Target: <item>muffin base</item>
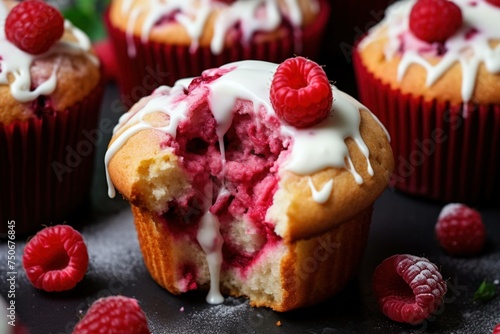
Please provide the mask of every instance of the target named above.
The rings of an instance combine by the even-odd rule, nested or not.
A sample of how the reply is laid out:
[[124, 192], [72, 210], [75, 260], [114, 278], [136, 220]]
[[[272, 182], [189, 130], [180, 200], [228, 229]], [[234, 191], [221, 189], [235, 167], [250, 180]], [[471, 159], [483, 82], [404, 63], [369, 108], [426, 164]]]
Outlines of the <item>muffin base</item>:
[[[232, 296], [248, 296], [252, 306], [269, 307], [277, 311], [286, 311], [318, 303], [338, 293], [354, 275], [362, 259], [368, 236], [372, 212], [372, 205], [352, 218], [327, 232], [309, 239], [286, 243], [281, 240], [256, 264], [248, 269], [243, 280], [231, 269], [224, 270], [221, 274], [221, 291]], [[195, 240], [187, 241], [174, 236], [169, 231], [168, 225], [156, 215], [132, 205], [132, 211], [140, 245], [147, 269], [158, 284], [174, 294], [178, 294], [197, 289], [208, 290], [207, 273], [203, 272], [208, 270], [200, 247]], [[245, 287], [246, 282], [254, 281], [259, 279], [265, 282], [262, 291], [267, 287], [273, 287], [279, 292], [275, 295], [266, 294], [261, 291], [250, 290]], [[204, 277], [205, 281], [195, 280], [185, 281], [191, 275], [182, 269], [189, 263], [202, 273], [195, 276]], [[190, 253], [197, 253], [200, 263], [196, 263]], [[260, 268], [271, 268], [259, 277]]]
[[390, 135], [395, 158], [395, 166], [391, 183], [398, 190], [428, 199], [444, 202], [461, 202], [475, 204], [486, 204], [500, 201], [500, 160], [497, 153], [500, 148], [500, 105], [484, 105], [471, 103], [458, 105], [445, 101], [427, 101], [392, 88], [374, 76], [363, 64], [358, 52], [354, 52], [353, 58], [360, 100], [375, 114], [386, 127]]
[[42, 228], [44, 224], [53, 224], [60, 223], [84, 201], [90, 187], [97, 139], [93, 134], [96, 129], [104, 86], [100, 82], [86, 98], [71, 107], [59, 112], [46, 108], [41, 116], [24, 121], [0, 126], [0, 182], [2, 189], [0, 196], [0, 234], [7, 233], [7, 222], [14, 219], [16, 234], [32, 233]]

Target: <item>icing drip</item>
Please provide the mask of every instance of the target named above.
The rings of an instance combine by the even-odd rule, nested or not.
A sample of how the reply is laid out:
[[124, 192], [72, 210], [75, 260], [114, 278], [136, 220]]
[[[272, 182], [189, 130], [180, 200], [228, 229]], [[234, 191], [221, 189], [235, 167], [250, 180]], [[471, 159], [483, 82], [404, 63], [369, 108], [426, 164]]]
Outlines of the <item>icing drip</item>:
[[[359, 126], [361, 118], [359, 111], [363, 106], [355, 101], [346, 94], [334, 87], [333, 90], [334, 101], [332, 105], [332, 109], [335, 115], [328, 118], [319, 124], [306, 129], [298, 129], [294, 127], [283, 125], [282, 130], [283, 135], [294, 138], [294, 142], [290, 158], [285, 164], [284, 168], [301, 175], [307, 175], [331, 166], [347, 168], [353, 175], [357, 183], [362, 183], [362, 179], [352, 164], [345, 141], [349, 137], [353, 139], [362, 153], [366, 158], [368, 166], [368, 173], [373, 176], [373, 171], [369, 159], [369, 151], [360, 134], [359, 130]], [[350, 165], [346, 165], [346, 159]]]
[[21, 50], [6, 39], [4, 27], [6, 17], [8, 13], [4, 3], [0, 0], [0, 20], [2, 27], [0, 30], [0, 84], [9, 85], [12, 96], [19, 102], [28, 102], [33, 100], [42, 95], [49, 95], [56, 89], [57, 83], [57, 72], [60, 60], [56, 61], [51, 75], [48, 79], [33, 90], [31, 90], [31, 74], [30, 69], [34, 60], [48, 57], [54, 54], [79, 54], [84, 53], [91, 60], [97, 64], [98, 62], [97, 58], [88, 52], [91, 47], [91, 43], [87, 36], [77, 28], [72, 25], [69, 21], [65, 21], [65, 32], [71, 34], [76, 38], [76, 42], [60, 40], [46, 52], [41, 55], [31, 55]]
[[223, 303], [224, 299], [220, 292], [219, 286], [220, 280], [220, 270], [222, 262], [222, 247], [223, 241], [219, 229], [219, 223], [217, 217], [208, 211], [201, 217], [200, 225], [197, 236], [197, 240], [205, 253], [209, 269], [210, 277], [210, 289], [206, 299], [207, 302], [211, 304], [218, 304]]
[[460, 63], [462, 70], [462, 78], [461, 95], [464, 102], [470, 101], [474, 92], [479, 65], [483, 63], [490, 73], [500, 73], [500, 44], [492, 46], [489, 41], [500, 39], [500, 30], [497, 25], [500, 20], [500, 9], [485, 1], [451, 0], [461, 8], [464, 25], [450, 38], [444, 44], [445, 53], [437, 64], [431, 64], [427, 59], [431, 57], [437, 57], [439, 45], [426, 43], [415, 38], [409, 29], [409, 14], [416, 0], [403, 0], [396, 3], [388, 8], [385, 19], [370, 32], [369, 36], [359, 47], [366, 45], [381, 37], [383, 33], [382, 28], [387, 26], [389, 39], [385, 52], [386, 58], [390, 59], [403, 50], [402, 58], [398, 68], [398, 80], [402, 79], [410, 66], [415, 63], [421, 66], [427, 71], [426, 85], [431, 86], [456, 62]]
[[323, 185], [322, 189], [318, 191], [315, 187], [312, 181], [311, 177], [308, 177], [308, 184], [311, 190], [312, 196], [314, 201], [320, 204], [322, 204], [326, 202], [329, 198], [331, 194], [333, 187], [333, 179], [329, 180], [328, 182]]
[[[302, 20], [302, 14], [297, 0], [285, 0], [287, 13], [282, 12], [278, 1], [262, 0], [237, 0], [229, 6], [217, 1], [207, 0], [171, 0], [167, 1], [155, 0], [144, 1], [132, 7], [132, 0], [126, 0], [122, 2], [121, 13], [131, 12], [126, 27], [126, 36], [129, 56], [134, 58], [136, 53], [133, 38], [139, 16], [144, 16], [144, 21], [140, 31], [141, 42], [146, 43], [152, 30], [163, 18], [172, 16], [175, 21], [184, 27], [192, 41], [190, 50], [195, 50], [198, 46], [206, 24], [211, 14], [217, 11], [217, 16], [214, 26], [213, 36], [210, 42], [211, 53], [217, 54], [221, 53], [230, 30], [238, 26], [242, 34], [242, 43], [248, 42], [256, 31], [270, 32], [274, 30], [286, 19], [292, 24], [296, 40], [300, 40], [300, 35]], [[311, 7], [318, 12], [320, 6], [314, 2]]]
[[[215, 24], [214, 37], [211, 43], [211, 50], [214, 54], [218, 54], [222, 52], [227, 31], [240, 22], [243, 35], [242, 42], [245, 43], [249, 41], [252, 36], [257, 30], [266, 31], [271, 31], [277, 28], [281, 22], [281, 17], [279, 7], [277, 2], [269, 1], [264, 2], [260, 1], [237, 1], [227, 10], [221, 13], [220, 17]], [[255, 15], [261, 7], [263, 14]]]
[[[206, 299], [207, 302], [211, 304], [221, 304], [224, 300], [219, 288], [220, 282], [220, 271], [223, 259], [222, 252], [223, 239], [219, 229], [220, 225], [217, 216], [213, 215], [209, 210], [211, 203], [212, 195], [206, 198], [211, 200], [206, 203], [206, 210], [200, 221], [200, 224], [197, 235], [197, 239], [206, 256], [210, 277], [210, 289]], [[210, 186], [209, 189], [210, 195], [212, 190]]]
[[[291, 152], [279, 168], [292, 172], [305, 175], [314, 173], [328, 167], [343, 167], [348, 169], [358, 183], [362, 183], [363, 179], [353, 166], [345, 140], [351, 137], [366, 158], [368, 175], [374, 175], [369, 159], [369, 151], [360, 134], [359, 129], [361, 119], [360, 110], [365, 108], [350, 96], [332, 87], [335, 100], [332, 106], [334, 116], [311, 128], [299, 129], [282, 124], [280, 131]], [[237, 100], [250, 101], [257, 118], [276, 117], [269, 98], [269, 87], [278, 65], [260, 61], [243, 61], [225, 65], [219, 69], [205, 70], [204, 75], [223, 73], [220, 77], [207, 83], [200, 83], [209, 90], [205, 95], [217, 124], [216, 128], [223, 166], [225, 161], [224, 136], [232, 124]], [[179, 80], [173, 87], [162, 87], [156, 90], [145, 105], [137, 110], [123, 115], [115, 129], [115, 137], [105, 154], [106, 173], [109, 189], [109, 196], [114, 197], [115, 191], [108, 174], [108, 164], [112, 158], [131, 136], [144, 129], [154, 129], [162, 131], [175, 138], [177, 126], [186, 116], [189, 110], [189, 98], [199, 101], [200, 96], [191, 97], [186, 92], [192, 79]], [[212, 303], [222, 302], [218, 289], [219, 283], [222, 241], [218, 229], [218, 219], [209, 212], [209, 205], [229, 193], [223, 186], [216, 199], [211, 198], [201, 221], [198, 233], [198, 240], [206, 254], [210, 269], [211, 287], [207, 300]], [[169, 115], [170, 121], [167, 126], [157, 127], [144, 121], [146, 114], [161, 112]], [[333, 189], [333, 180], [329, 181], [320, 191], [316, 191], [311, 180], [310, 185], [315, 202], [322, 203], [328, 199]], [[224, 167], [219, 180], [224, 185]]]

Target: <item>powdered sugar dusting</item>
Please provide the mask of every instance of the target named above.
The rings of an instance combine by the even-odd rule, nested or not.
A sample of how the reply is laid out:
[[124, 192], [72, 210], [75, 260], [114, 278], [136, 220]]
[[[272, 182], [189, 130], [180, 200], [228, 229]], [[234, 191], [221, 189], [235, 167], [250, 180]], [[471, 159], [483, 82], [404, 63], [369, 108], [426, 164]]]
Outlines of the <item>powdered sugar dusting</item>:
[[187, 306], [183, 308], [183, 312], [181, 313], [181, 317], [176, 318], [175, 325], [169, 324], [169, 328], [175, 328], [175, 330], [169, 330], [169, 334], [175, 334], [222, 333], [241, 333], [248, 332], [248, 329], [252, 327], [248, 320], [249, 318], [250, 307], [245, 299], [239, 299], [231, 297], [227, 297], [223, 304], [213, 305], [200, 310], [199, 308], [194, 309]]
[[451, 215], [455, 215], [458, 211], [463, 205], [464, 204], [456, 203], [449, 203], [443, 207], [439, 215], [438, 219], [442, 219], [443, 218]]
[[[118, 221], [123, 221], [124, 228], [119, 230], [119, 236], [116, 235], [117, 231], [112, 231], [113, 235], [109, 235], [111, 231], [103, 229], [100, 225], [92, 225], [83, 231], [89, 253], [90, 262], [89, 273], [105, 271], [110, 275], [117, 278], [117, 284], [124, 284], [125, 281], [133, 281], [137, 279], [136, 272], [141, 270], [144, 266], [143, 258], [139, 248], [138, 243], [134, 243], [134, 248], [131, 248], [130, 243], [116, 243], [110, 247], [110, 240], [137, 240], [137, 236], [135, 230], [130, 224], [131, 219], [130, 215], [127, 211], [123, 211], [114, 218]], [[87, 234], [92, 234], [93, 238], [86, 238]]]

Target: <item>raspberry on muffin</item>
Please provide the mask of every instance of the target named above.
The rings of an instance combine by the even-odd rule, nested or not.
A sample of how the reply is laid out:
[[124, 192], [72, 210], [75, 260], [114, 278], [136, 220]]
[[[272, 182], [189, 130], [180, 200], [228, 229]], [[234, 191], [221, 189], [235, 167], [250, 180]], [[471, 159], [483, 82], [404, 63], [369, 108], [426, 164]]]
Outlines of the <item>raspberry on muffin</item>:
[[278, 117], [287, 123], [296, 127], [306, 128], [319, 123], [329, 115], [333, 99], [330, 84], [326, 75], [322, 68], [314, 62], [301, 57], [289, 58], [278, 67], [271, 83], [270, 98], [273, 106]]
[[8, 40], [24, 51], [34, 55], [43, 53], [49, 50], [54, 43], [61, 38], [64, 32], [64, 19], [61, 13], [55, 8], [39, 0], [27, 0], [14, 7], [9, 13], [6, 19], [5, 26], [5, 34]]

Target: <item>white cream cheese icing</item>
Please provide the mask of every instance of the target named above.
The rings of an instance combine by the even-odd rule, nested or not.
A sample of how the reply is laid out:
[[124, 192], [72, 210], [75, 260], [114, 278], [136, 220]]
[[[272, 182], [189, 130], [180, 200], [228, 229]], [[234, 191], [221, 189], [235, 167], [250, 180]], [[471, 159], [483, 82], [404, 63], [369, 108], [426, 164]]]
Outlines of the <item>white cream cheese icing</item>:
[[320, 190], [317, 190], [313, 183], [312, 178], [308, 176], [308, 184], [310, 188], [312, 196], [314, 201], [320, 204], [322, 204], [326, 202], [329, 198], [331, 194], [333, 187], [333, 179], [331, 179], [326, 183], [324, 184]]
[[[126, 26], [126, 38], [128, 46], [128, 53], [130, 57], [135, 57], [136, 52], [133, 38], [139, 16], [144, 16], [144, 21], [140, 30], [140, 38], [143, 43], [147, 42], [150, 34], [155, 25], [163, 18], [173, 16], [177, 22], [185, 28], [192, 41], [191, 51], [197, 48], [206, 23], [211, 13], [215, 11], [218, 13], [214, 26], [214, 31], [210, 46], [212, 54], [220, 54], [223, 49], [228, 32], [237, 24], [241, 31], [243, 44], [249, 41], [255, 32], [260, 31], [267, 32], [275, 30], [286, 18], [294, 28], [294, 34], [296, 38], [300, 37], [301, 25], [303, 19], [298, 0], [286, 0], [286, 13], [280, 6], [277, 0], [237, 0], [229, 5], [217, 1], [207, 0], [151, 0], [143, 1], [133, 6], [133, 2], [129, 0], [124, 0], [120, 9], [123, 14], [130, 13]], [[319, 5], [314, 1], [310, 7], [318, 13]]]
[[[33, 90], [31, 90], [31, 85], [32, 81], [30, 69], [32, 64], [35, 60], [40, 59], [56, 54], [84, 54], [95, 63], [98, 64], [98, 59], [89, 52], [91, 48], [91, 43], [88, 37], [80, 30], [72, 25], [69, 21], [65, 21], [64, 30], [75, 37], [76, 41], [67, 41], [61, 40], [57, 42], [45, 53], [38, 55], [32, 55], [21, 50], [7, 39], [5, 35], [5, 21], [8, 14], [8, 11], [3, 1], [0, 1], [0, 84], [9, 85], [12, 96], [19, 102], [28, 102], [33, 100], [42, 95], [49, 95], [56, 89], [57, 83], [57, 79], [58, 61], [56, 61], [54, 68], [50, 77]], [[9, 76], [12, 76], [13, 80], [9, 82]]]
[[395, 3], [387, 9], [385, 17], [380, 24], [374, 27], [360, 45], [361, 48], [367, 45], [382, 36], [384, 27], [388, 29], [389, 41], [385, 50], [386, 59], [391, 59], [403, 50], [402, 57], [398, 69], [398, 80], [402, 79], [410, 66], [415, 63], [421, 66], [427, 71], [426, 85], [430, 86], [446, 72], [456, 62], [460, 63], [462, 70], [462, 76], [461, 95], [464, 102], [470, 101], [474, 92], [479, 66], [482, 62], [490, 73], [500, 73], [500, 44], [493, 46], [489, 43], [493, 40], [500, 40], [500, 8], [493, 5], [484, 0], [450, 0], [460, 7], [463, 18], [463, 23], [459, 30], [444, 43], [444, 52], [440, 61], [436, 64], [431, 64], [428, 60], [428, 56], [436, 56], [438, 51], [438, 44], [430, 44], [415, 37], [409, 29], [409, 15], [416, 0], [403, 0]]
[[[281, 169], [304, 175], [314, 173], [328, 167], [346, 168], [351, 172], [357, 183], [362, 183], [363, 179], [353, 166], [345, 140], [351, 137], [367, 160], [367, 174], [374, 175], [369, 159], [369, 151], [360, 134], [359, 128], [361, 119], [360, 110], [365, 108], [353, 98], [332, 86], [334, 99], [332, 106], [332, 116], [315, 126], [305, 129], [300, 129], [283, 124], [281, 126], [281, 133], [287, 145], [291, 145], [291, 151], [288, 158], [283, 163]], [[269, 88], [278, 64], [259, 61], [241, 61], [225, 65], [221, 69], [229, 71], [216, 79], [204, 84], [209, 90], [208, 103], [217, 123], [216, 131], [221, 145], [221, 159], [225, 159], [223, 137], [231, 125], [237, 100], [251, 101], [256, 115], [263, 110], [268, 117], [275, 115], [269, 96]], [[134, 113], [123, 114], [115, 128], [115, 139], [108, 149], [105, 156], [106, 174], [109, 188], [108, 193], [110, 197], [115, 197], [115, 190], [109, 176], [108, 165], [111, 159], [133, 134], [146, 129], [156, 129], [175, 137], [178, 123], [186, 118], [189, 106], [184, 98], [191, 79], [179, 80], [173, 87], [161, 87], [154, 92], [150, 100]], [[198, 240], [207, 257], [211, 279], [211, 288], [206, 300], [212, 303], [223, 302], [218, 291], [220, 265], [222, 261], [222, 242], [219, 238], [218, 221], [209, 211], [209, 205], [206, 205], [205, 212], [201, 221], [198, 233]], [[319, 203], [326, 203], [332, 191], [333, 180], [326, 183], [319, 192], [310, 182], [313, 199]], [[169, 115], [170, 121], [168, 125], [161, 127], [155, 127], [144, 120], [146, 115], [154, 112], [162, 112]], [[129, 122], [133, 124], [121, 133], [118, 132]], [[218, 71], [218, 68], [206, 71]]]

